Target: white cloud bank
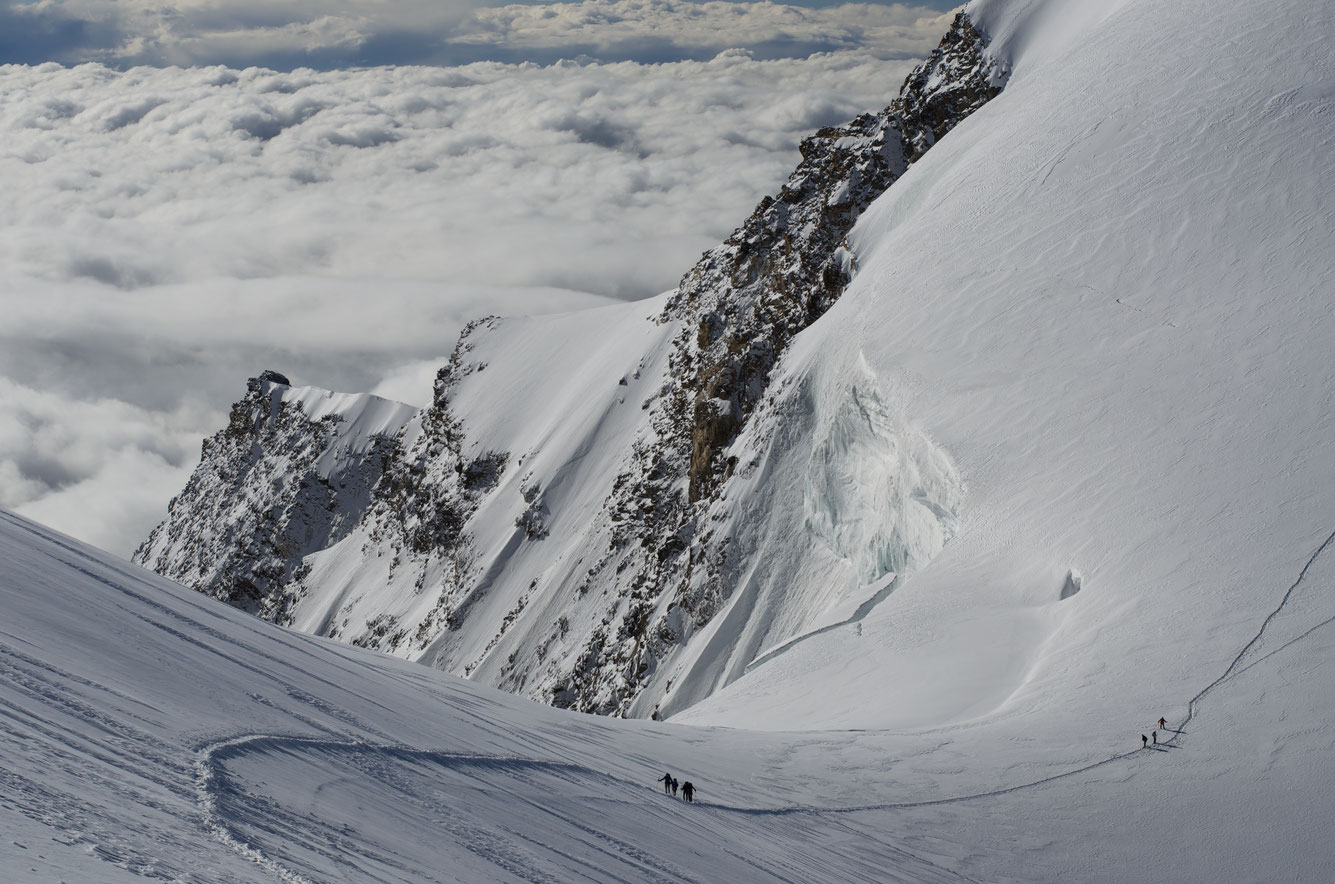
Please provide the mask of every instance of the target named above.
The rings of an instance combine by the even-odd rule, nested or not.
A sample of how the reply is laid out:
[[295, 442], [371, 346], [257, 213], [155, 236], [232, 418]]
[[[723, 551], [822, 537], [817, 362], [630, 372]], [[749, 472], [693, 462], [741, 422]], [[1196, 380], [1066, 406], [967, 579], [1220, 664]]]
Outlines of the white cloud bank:
[[764, 57], [804, 57], [819, 51], [860, 50], [886, 58], [915, 58], [926, 54], [944, 30], [940, 4], [854, 3], [814, 8], [777, 3], [673, 0], [587, 0], [583, 2], [495, 5], [475, 0], [320, 0], [193, 0], [173, 2], [158, 0], [11, 0], [0, 5], [0, 25], [27, 35], [27, 40], [0, 37], [0, 61], [101, 61], [111, 64], [208, 64], [336, 67], [389, 64], [459, 64], [482, 60], [550, 62], [583, 54], [605, 61], [657, 62], [707, 58], [726, 48], [746, 48]]
[[769, 2], [732, 2], [728, 0], [587, 0], [579, 3], [517, 4], [478, 9], [446, 43], [456, 53], [468, 46], [481, 53], [488, 46], [502, 46], [522, 52], [579, 51], [600, 59], [671, 60], [709, 56], [728, 48], [744, 48], [763, 57], [803, 57], [819, 51], [859, 50], [884, 58], [920, 58], [928, 54], [946, 30], [951, 17], [921, 5], [858, 3], [812, 8]]
[[886, 104], [907, 67], [852, 54], [767, 62], [732, 52], [705, 63], [523, 66], [482, 63], [454, 69], [400, 68], [334, 72], [207, 69], [0, 68], [0, 166], [9, 198], [0, 205], [0, 258], [23, 275], [52, 280], [90, 279], [126, 289], [206, 278], [255, 278], [307, 273], [357, 278], [428, 278], [510, 285], [555, 285], [619, 296], [643, 296], [670, 286], [696, 255], [731, 230], [755, 201], [791, 170], [797, 140], [816, 128]]
[[888, 103], [910, 65], [853, 52], [769, 62], [731, 51], [707, 62], [409, 67], [330, 72], [211, 69], [0, 66], [0, 268], [0, 503], [124, 555], [146, 534], [195, 464], [200, 438], [218, 429], [248, 376], [273, 367], [302, 382], [424, 401], [434, 369], [447, 355], [464, 320], [481, 314], [565, 310], [669, 289], [701, 253], [727, 235], [795, 166], [801, 136]]

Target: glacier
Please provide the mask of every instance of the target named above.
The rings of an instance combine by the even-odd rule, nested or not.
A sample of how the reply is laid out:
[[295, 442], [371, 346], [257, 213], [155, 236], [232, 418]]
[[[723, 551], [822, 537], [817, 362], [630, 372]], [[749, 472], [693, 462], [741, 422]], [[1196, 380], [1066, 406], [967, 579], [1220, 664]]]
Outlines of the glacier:
[[[183, 545], [151, 541], [149, 564], [198, 543], [197, 563], [256, 560], [214, 541], [230, 519], [273, 513], [249, 532], [274, 550], [270, 624], [7, 514], [0, 521], [3, 868], [16, 876], [201, 880], [506, 880], [1121, 881], [1150, 874], [1190, 882], [1328, 879], [1335, 603], [1335, 463], [1330, 148], [1335, 142], [1335, 10], [1298, 3], [975, 0], [966, 15], [988, 39], [985, 72], [1005, 72], [1005, 87], [929, 144], [814, 266], [775, 259], [776, 272], [827, 271], [837, 297], [770, 302], [743, 277], [702, 323], [683, 323], [682, 294], [553, 317], [487, 318], [468, 329], [423, 411], [257, 378], [219, 440], [261, 508], [202, 483], [198, 497], [238, 505], [217, 523], [181, 522]], [[286, 503], [294, 466], [325, 506], [351, 464], [366, 508], [331, 545], [293, 558], [279, 549], [315, 507]], [[765, 312], [796, 323], [757, 384], [718, 355], [766, 340], [724, 320]], [[698, 806], [671, 804], [654, 782], [667, 769], [701, 787]], [[739, 255], [777, 209], [768, 202], [726, 247]]]

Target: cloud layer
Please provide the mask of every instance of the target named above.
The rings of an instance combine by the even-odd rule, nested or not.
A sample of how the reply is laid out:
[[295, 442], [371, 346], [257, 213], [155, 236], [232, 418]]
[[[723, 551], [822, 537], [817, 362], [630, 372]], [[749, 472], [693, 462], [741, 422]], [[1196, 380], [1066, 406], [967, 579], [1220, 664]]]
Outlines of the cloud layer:
[[196, 461], [199, 439], [217, 429], [248, 375], [273, 367], [304, 383], [381, 393], [420, 403], [464, 320], [485, 313], [565, 310], [669, 289], [702, 251], [726, 236], [795, 165], [797, 141], [811, 130], [887, 104], [909, 66], [850, 51], [792, 60], [759, 60], [744, 52], [728, 52], [706, 62], [532, 65], [481, 63], [455, 68], [403, 67], [331, 72], [212, 68], [0, 67], [0, 170], [8, 198], [0, 203], [0, 311], [0, 503], [124, 555], [147, 533]]
[[672, 0], [587, 0], [583, 2], [496, 5], [474, 0], [321, 0], [177, 0], [0, 0], [0, 61], [31, 63], [99, 61], [114, 65], [261, 65], [284, 70], [304, 65], [320, 68], [398, 64], [454, 65], [484, 60], [547, 63], [584, 54], [599, 60], [653, 62], [706, 59], [727, 48], [747, 48], [761, 57], [804, 57], [820, 51], [860, 50], [886, 58], [917, 58], [927, 53], [943, 31], [940, 1], [917, 4], [850, 3], [814, 8], [776, 3]]

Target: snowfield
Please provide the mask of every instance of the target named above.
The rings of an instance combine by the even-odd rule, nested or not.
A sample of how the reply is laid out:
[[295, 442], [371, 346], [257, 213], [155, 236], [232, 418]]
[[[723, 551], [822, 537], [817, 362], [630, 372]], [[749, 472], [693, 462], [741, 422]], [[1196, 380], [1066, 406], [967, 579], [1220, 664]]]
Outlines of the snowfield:
[[[1130, 3], [1054, 4], [983, 4], [973, 12], [1015, 62], [1008, 89], [927, 154], [861, 219], [853, 237], [862, 272], [836, 307], [796, 342], [786, 366], [794, 388], [841, 373], [852, 388], [868, 366], [887, 397], [957, 462], [968, 489], [959, 529], [943, 551], [860, 624], [814, 637], [686, 715], [689, 720], [789, 728], [793, 720], [870, 727], [938, 724], [946, 702], [958, 721], [985, 715], [991, 724], [1016, 719], [1098, 741], [1110, 726], [1192, 693], [1203, 672], [1223, 668], [1335, 525], [1335, 440], [1328, 407], [1335, 390], [1330, 284], [1335, 275], [1330, 183], [1332, 53], [1310, 10], [1279, 8], [1261, 22], [1250, 9]], [[791, 488], [812, 449], [799, 445], [766, 479]], [[830, 681], [849, 685], [847, 710], [830, 720]], [[1077, 595], [1062, 592], [1072, 571], [1082, 577]], [[945, 700], [933, 700], [938, 677], [952, 685]], [[1218, 34], [1246, 34], [1218, 51]], [[886, 703], [850, 702], [881, 691]], [[778, 689], [792, 699], [775, 714]]]
[[[1132, 731], [1086, 746], [1059, 730], [1024, 734], [984, 724], [935, 728], [916, 733], [852, 730], [770, 733], [601, 718], [557, 711], [420, 666], [280, 629], [10, 514], [0, 514], [0, 601], [6, 614], [0, 633], [0, 878], [16, 881], [778, 881], [1123, 881], [1134, 868], [1182, 881], [1323, 880], [1335, 856], [1324, 833], [1335, 804], [1329, 786], [1331, 673], [1335, 615], [1320, 589], [1335, 577], [1335, 556], [1314, 558], [1282, 605], [1232, 664], [1190, 700], [1191, 721], [1172, 720], [1165, 746], [1138, 751]], [[665, 768], [700, 789], [693, 806], [664, 795], [655, 781]]]
[[[833, 309], [795, 339], [758, 414], [733, 445], [740, 462], [710, 514], [744, 575], [725, 605], [672, 662], [683, 677], [634, 709], [669, 721], [611, 720], [557, 711], [424, 667], [274, 627], [13, 515], [0, 514], [0, 877], [17, 880], [350, 881], [1327, 881], [1335, 879], [1335, 725], [1335, 393], [1331, 157], [1335, 155], [1335, 6], [1300, 3], [979, 0], [968, 8], [1012, 73], [1005, 90], [932, 148], [861, 218], [850, 239], [859, 273]], [[582, 539], [655, 382], [670, 332], [644, 303], [581, 314], [501, 321], [479, 337], [453, 398], [471, 433], [523, 460], [474, 518], [491, 592], [480, 603], [506, 611], [538, 575], [576, 574]], [[308, 612], [419, 604], [389, 561], [358, 558], [366, 539], [355, 534], [314, 558]], [[539, 647], [540, 632], [520, 622], [489, 655], [479, 634], [445, 633], [483, 681]], [[529, 543], [515, 520], [528, 482], [543, 488], [547, 538]], [[383, 399], [336, 402], [381, 428], [412, 418]], [[700, 788], [694, 806], [673, 800], [655, 782], [667, 770]], [[320, 415], [325, 392], [282, 392]], [[387, 594], [377, 602], [352, 592], [373, 578]]]

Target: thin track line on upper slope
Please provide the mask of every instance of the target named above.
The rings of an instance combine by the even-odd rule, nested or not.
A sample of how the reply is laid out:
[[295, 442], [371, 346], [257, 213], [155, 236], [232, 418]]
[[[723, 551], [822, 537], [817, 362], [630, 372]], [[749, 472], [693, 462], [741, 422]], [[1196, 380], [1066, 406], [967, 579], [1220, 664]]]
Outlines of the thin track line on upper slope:
[[763, 665], [787, 653], [806, 641], [843, 627], [860, 623], [877, 607], [899, 588], [901, 581], [900, 575], [895, 575], [892, 579], [862, 602], [848, 618], [792, 637], [748, 663], [744, 668], [744, 674], [749, 673]]
[[[1164, 742], [1168, 745], [1177, 745], [1186, 727], [1194, 719], [1199, 702], [1216, 688], [1235, 675], [1241, 662], [1263, 637], [1268, 627], [1288, 604], [1297, 588], [1302, 584], [1311, 568], [1320, 557], [1335, 541], [1335, 531], [1332, 531], [1308, 559], [1296, 578], [1287, 590], [1277, 606], [1269, 613], [1253, 637], [1237, 654], [1223, 673], [1191, 698], [1188, 704], [1187, 715], [1178, 725], [1170, 739]], [[1319, 624], [1298, 638], [1305, 637], [1324, 624]]]

